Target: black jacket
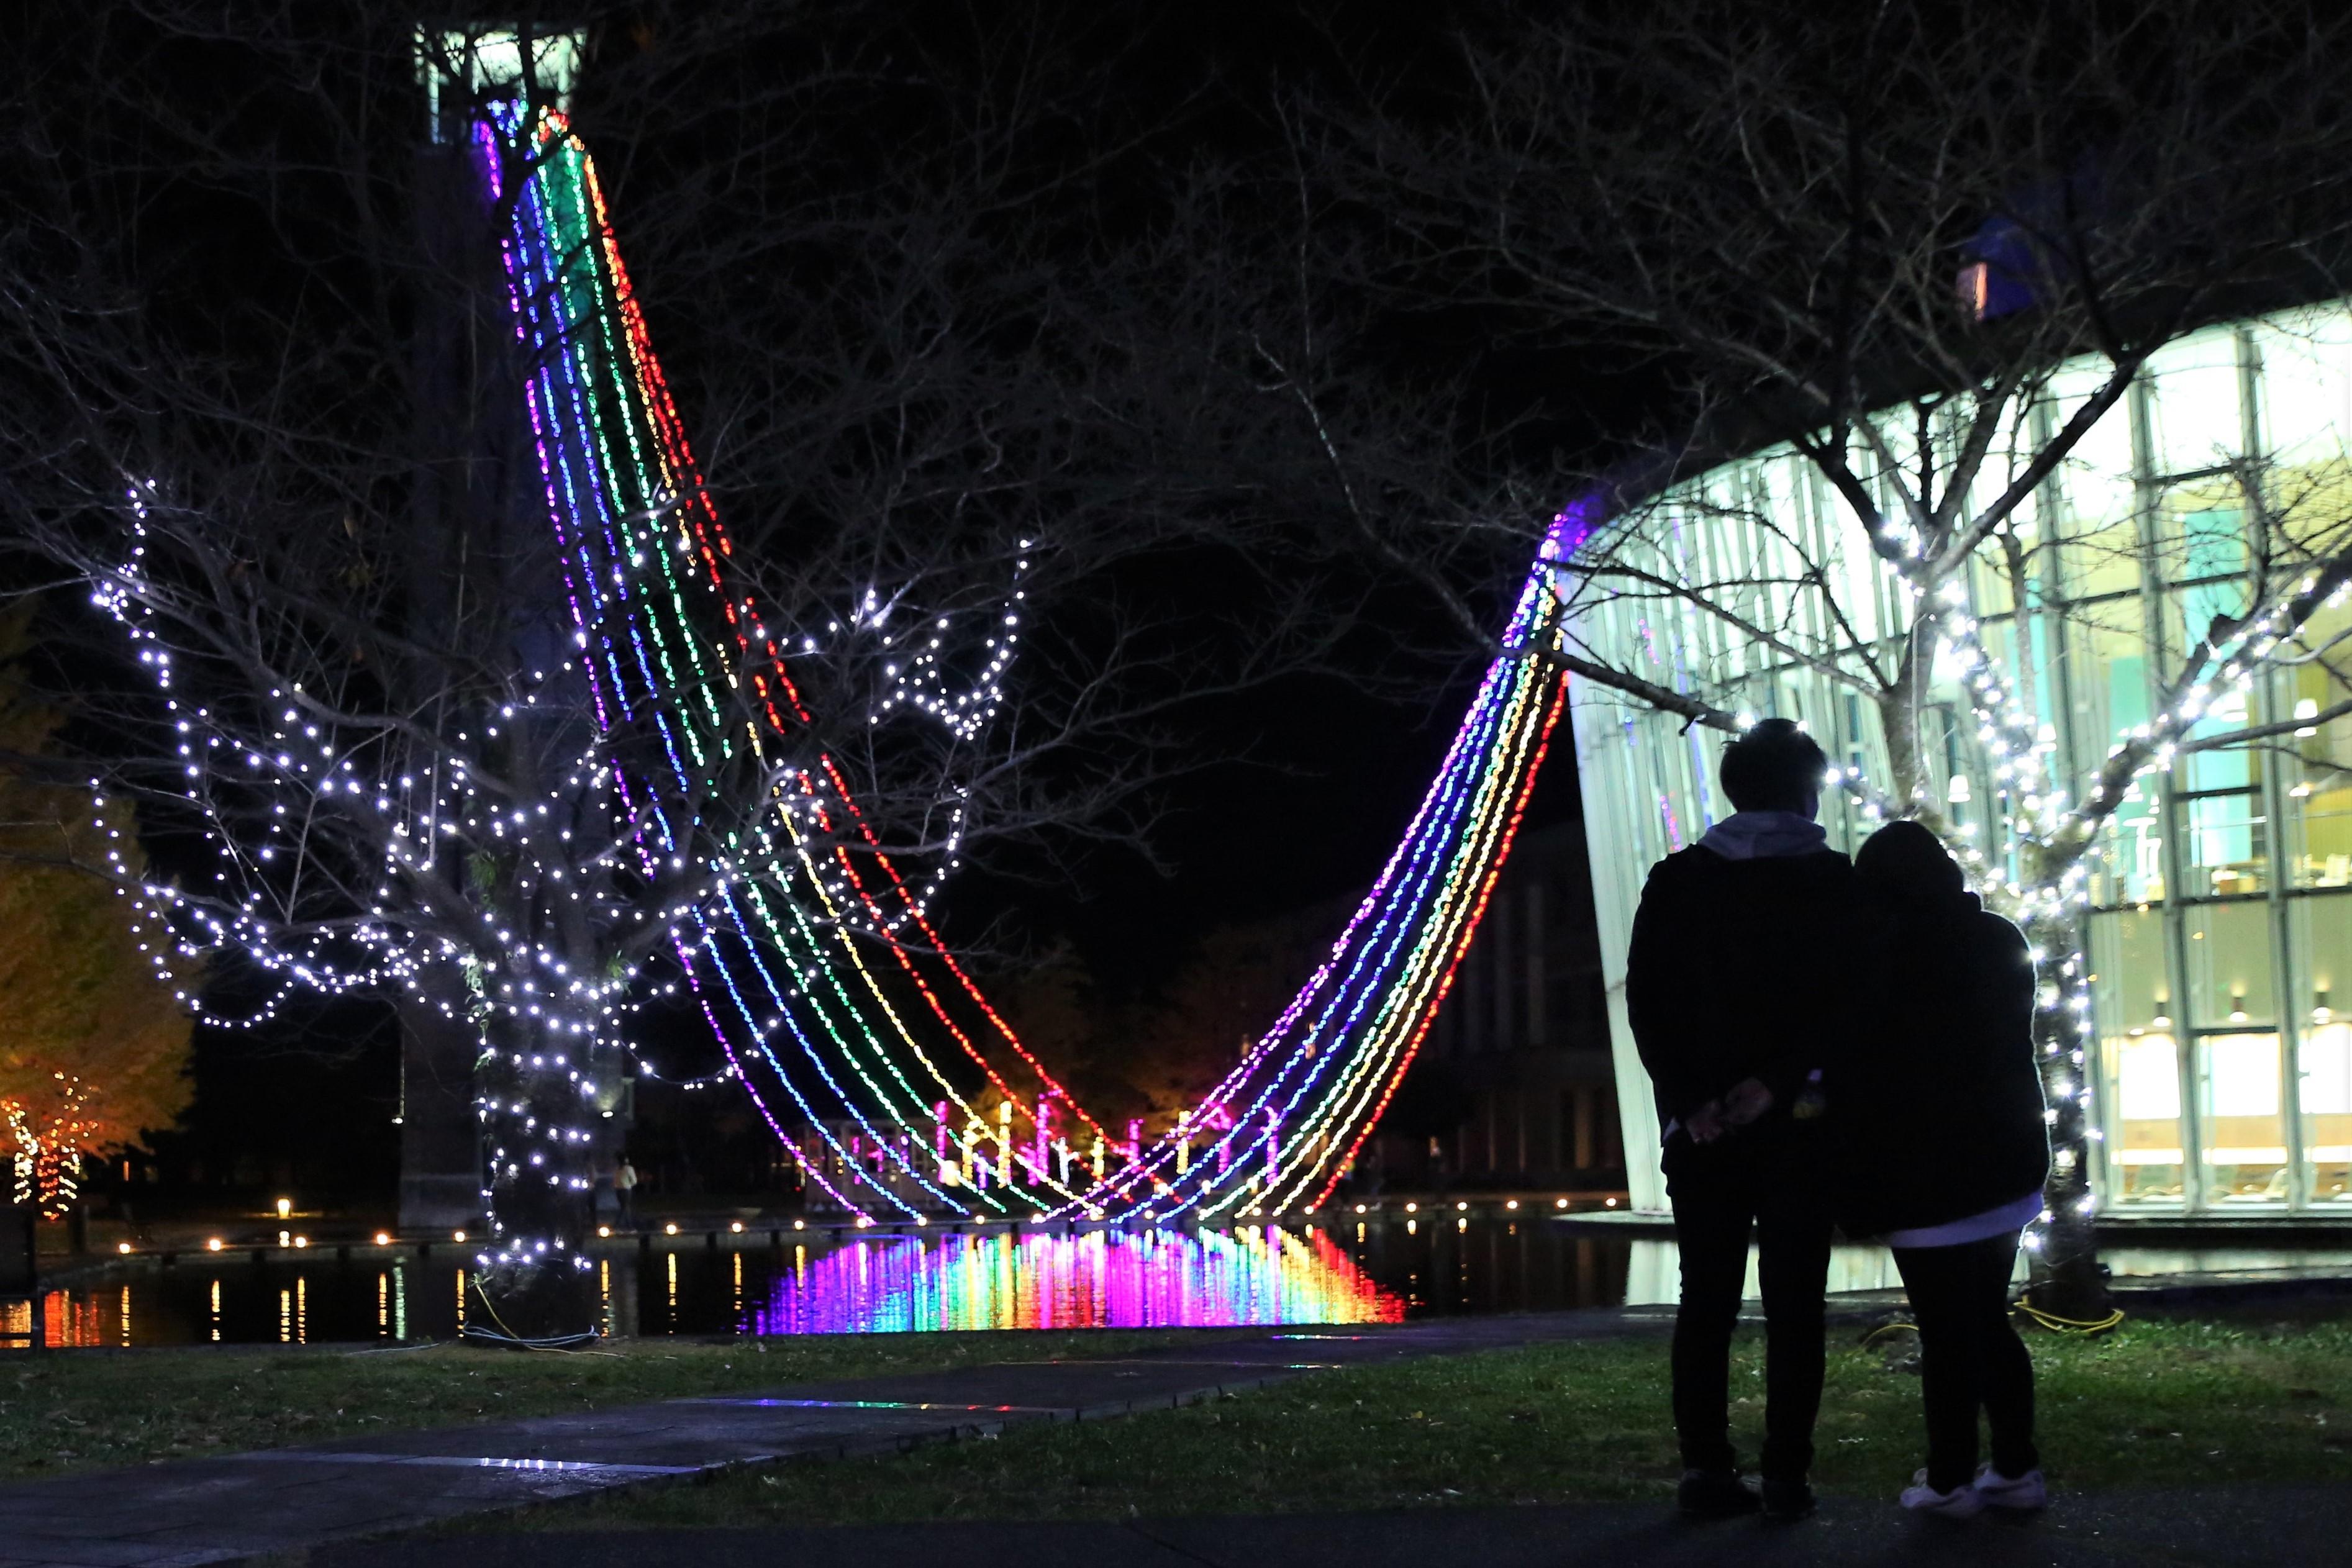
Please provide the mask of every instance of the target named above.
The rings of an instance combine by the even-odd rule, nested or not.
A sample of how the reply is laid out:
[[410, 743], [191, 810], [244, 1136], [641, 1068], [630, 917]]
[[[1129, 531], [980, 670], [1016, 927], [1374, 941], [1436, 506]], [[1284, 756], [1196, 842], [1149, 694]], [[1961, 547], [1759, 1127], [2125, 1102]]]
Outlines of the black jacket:
[[1870, 921], [1872, 988], [1856, 1049], [1829, 1075], [1829, 1123], [1838, 1152], [1840, 1222], [1851, 1236], [1876, 1236], [1894, 1229], [1939, 1225], [1990, 1210], [2041, 1187], [2050, 1169], [2045, 1104], [2032, 1033], [2035, 977], [2026, 940], [2018, 928], [1964, 893], [1930, 908], [1885, 906]]
[[[1852, 862], [1836, 852], [1735, 861], [1694, 845], [1654, 865], [1635, 916], [1628, 956], [1627, 1001], [1635, 1046], [1655, 1088], [1662, 1124], [1681, 1120], [1745, 1079], [1757, 1077], [1772, 1091], [1777, 1103], [1766, 1121], [1784, 1120], [1811, 1071], [1825, 1068], [1851, 1031], [1855, 978], [1852, 957], [1856, 894]], [[1665, 1150], [1670, 1167], [1689, 1142], [1677, 1134]]]

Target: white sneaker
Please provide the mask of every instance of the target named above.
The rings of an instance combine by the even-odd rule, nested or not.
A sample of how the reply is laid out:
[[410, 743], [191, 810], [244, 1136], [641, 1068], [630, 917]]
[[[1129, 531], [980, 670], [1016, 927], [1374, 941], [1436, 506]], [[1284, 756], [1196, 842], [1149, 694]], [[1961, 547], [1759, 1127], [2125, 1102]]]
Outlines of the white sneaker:
[[1985, 1506], [1987, 1500], [1974, 1486], [1963, 1484], [1948, 1492], [1939, 1491], [1927, 1485], [1926, 1469], [1916, 1471], [1912, 1484], [1902, 1491], [1899, 1500], [1903, 1507], [1913, 1511], [1951, 1518], [1966, 1518], [1975, 1515]]
[[1972, 1488], [1986, 1506], [2020, 1511], [2038, 1510], [2048, 1506], [2047, 1491], [2042, 1473], [2037, 1467], [2016, 1478], [2002, 1476], [1987, 1464], [1980, 1466]]

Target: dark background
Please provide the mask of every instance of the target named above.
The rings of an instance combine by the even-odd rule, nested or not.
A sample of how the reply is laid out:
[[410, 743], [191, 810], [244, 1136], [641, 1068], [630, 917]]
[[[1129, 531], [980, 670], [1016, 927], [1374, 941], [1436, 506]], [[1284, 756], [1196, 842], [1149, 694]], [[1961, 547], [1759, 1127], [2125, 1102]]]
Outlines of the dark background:
[[[1448, 745], [1483, 666], [1475, 651], [1423, 657], [1418, 678], [1358, 685], [1344, 673], [1289, 678], [1244, 695], [1201, 702], [1185, 717], [1206, 761], [1162, 789], [1146, 845], [1041, 845], [974, 867], [949, 890], [942, 914], [950, 938], [975, 945], [975, 965], [994, 986], [1013, 988], [1041, 955], [1066, 954], [1103, 1005], [1147, 1009], [1214, 931], [1286, 921], [1337, 929], [1394, 844]], [[264, 1201], [282, 1190], [313, 1202], [388, 1214], [397, 1157], [397, 1037], [387, 1006], [355, 1002], [293, 1009], [282, 1022], [250, 1030], [197, 1029], [194, 1103], [180, 1128], [153, 1139], [138, 1200], [153, 1208]], [[1444, 34], [1465, 6], [1260, 3], [1137, 9], [1140, 28], [1104, 27], [1097, 15], [1073, 8], [1072, 32], [1123, 78], [1141, 113], [1156, 104], [1202, 153], [1247, 160], [1282, 152], [1269, 107], [1278, 84], [1367, 76], [1441, 94], [1448, 84]], [[740, 1093], [642, 1084], [635, 1144], [650, 1174], [693, 1167], [678, 1183], [713, 1191], [766, 1187], [779, 1176], [772, 1141]], [[1590, 445], [1597, 396], [1612, 400], [1629, 389], [1540, 359], [1493, 353], [1472, 324], [1437, 317], [1396, 325], [1405, 353], [1470, 362], [1505, 419], [1533, 415], [1541, 439]], [[647, 278], [654, 338], [693, 421], [694, 354], [723, 350], [726, 335], [685, 316]], [[713, 1051], [698, 1021], [646, 1014], [635, 1046], [673, 1077], [709, 1070]], [[1160, 613], [1213, 617], [1223, 579], [1207, 565], [1154, 575]], [[1577, 810], [1572, 747], [1558, 746], [1530, 808], [1528, 830], [1573, 819]], [[1435, 608], [1405, 594], [1381, 601], [1397, 643], [1442, 651], [1450, 636]], [[1524, 562], [1507, 562], [1471, 591], [1502, 602], [1516, 587]], [[627, 252], [633, 203], [650, 193], [624, 187], [614, 191], [614, 220]], [[215, 1001], [231, 1009], [247, 980], [229, 973], [215, 984]], [[905, 6], [876, 3], [877, 21], [904, 22]]]

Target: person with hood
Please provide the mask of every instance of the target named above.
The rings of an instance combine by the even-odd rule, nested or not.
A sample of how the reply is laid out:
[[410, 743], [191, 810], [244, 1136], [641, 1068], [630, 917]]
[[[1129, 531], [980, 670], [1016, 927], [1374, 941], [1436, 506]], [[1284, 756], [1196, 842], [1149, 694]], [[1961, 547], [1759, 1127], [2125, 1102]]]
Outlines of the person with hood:
[[[1983, 908], [1936, 834], [1915, 821], [1894, 821], [1863, 844], [1855, 866], [1871, 919], [1873, 986], [1857, 1048], [1831, 1074], [1832, 1126], [1840, 1149], [1839, 1218], [1849, 1236], [1883, 1238], [1894, 1251], [1919, 1334], [1928, 1461], [1900, 1496], [1906, 1509], [1949, 1516], [2043, 1506], [2047, 1496], [2034, 1439], [2032, 1359], [2011, 1322], [2008, 1295], [2022, 1229], [2040, 1215], [2050, 1163], [2045, 1105], [2032, 1032], [2036, 981], [2027, 940], [2015, 925]], [[1990, 1463], [1979, 1468], [1979, 1410], [1990, 1427]]]
[[[1673, 1412], [1684, 1470], [1676, 1495], [1682, 1512], [1700, 1518], [1755, 1511], [1793, 1521], [1814, 1510], [1808, 1479], [1824, 1373], [1824, 1296], [1833, 1220], [1822, 1111], [1821, 1075], [1850, 1031], [1853, 1005], [1853, 869], [1814, 821], [1829, 763], [1820, 747], [1793, 721], [1771, 717], [1751, 727], [1725, 749], [1719, 780], [1735, 810], [1699, 841], [1653, 867], [1633, 923], [1628, 956], [1627, 1000], [1634, 1043], [1654, 1084], [1662, 1126], [1662, 1154], [1681, 1265], [1681, 1293], [1672, 1347]], [[1757, 1242], [1768, 1340], [1761, 1497], [1741, 1480], [1728, 1429], [1728, 1352], [1744, 1288], [1751, 1232]]]

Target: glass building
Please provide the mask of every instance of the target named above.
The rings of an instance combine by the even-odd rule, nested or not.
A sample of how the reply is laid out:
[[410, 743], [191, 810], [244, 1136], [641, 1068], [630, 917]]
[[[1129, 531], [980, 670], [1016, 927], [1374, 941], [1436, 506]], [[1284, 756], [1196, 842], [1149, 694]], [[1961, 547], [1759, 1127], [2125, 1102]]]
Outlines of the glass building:
[[[2101, 831], [2089, 858], [2096, 1186], [2110, 1215], [2352, 1217], [2352, 606], [2341, 591], [2245, 688], [2213, 702], [2168, 770], [2147, 774]], [[2352, 304], [2342, 302], [2206, 329], [2168, 345], [1968, 572], [1967, 598], [2021, 706], [2036, 717], [2052, 781], [2076, 791], [2127, 733], [2159, 714], [2159, 692], [2217, 621], [2242, 613], [2263, 574], [2328, 541], [2340, 552], [2352, 522]], [[1837, 675], [1838, 649], [1882, 647], [1916, 612], [1910, 591], [1867, 549], [1861, 527], [1804, 459], [1784, 446], [1755, 453], [1675, 485], [1629, 523], [1606, 557], [1629, 571], [1580, 588], [1570, 626], [1595, 655], [1659, 684], [1803, 721], [1841, 767], [1885, 778], [1885, 741], [1869, 695]], [[1653, 1102], [1626, 1027], [1623, 990], [1626, 937], [1647, 867], [1729, 811], [1715, 781], [1722, 737], [1585, 682], [1572, 710], [1634, 1207], [1663, 1207]], [[1949, 654], [1938, 654], [1919, 742], [1948, 818], [2001, 875], [2005, 801]], [[2067, 362], [2006, 434], [2012, 469], [2109, 375], [2105, 360]], [[1834, 791], [1822, 810], [1834, 846], [1852, 852], [1872, 824]], [[1909, 407], [1878, 423], [1883, 461], [1906, 461]]]

